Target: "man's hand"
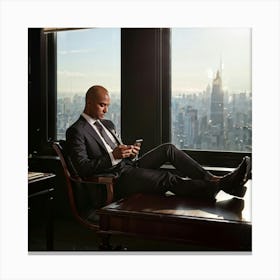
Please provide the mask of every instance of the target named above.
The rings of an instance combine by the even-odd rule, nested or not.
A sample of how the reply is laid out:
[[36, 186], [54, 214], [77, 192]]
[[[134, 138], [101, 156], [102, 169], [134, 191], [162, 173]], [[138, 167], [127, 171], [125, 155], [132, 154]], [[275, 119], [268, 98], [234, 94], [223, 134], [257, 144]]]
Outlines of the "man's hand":
[[140, 147], [135, 145], [120, 145], [113, 150], [113, 155], [115, 159], [122, 159], [130, 157], [132, 158], [136, 157], [139, 153], [140, 149]]
[[140, 146], [142, 145], [139, 145], [135, 144], [137, 145], [132, 145], [131, 159], [132, 158], [134, 158], [139, 154], [140, 150]]
[[130, 157], [132, 153], [132, 146], [130, 145], [120, 145], [116, 147], [113, 151], [113, 155], [115, 159], [122, 159]]

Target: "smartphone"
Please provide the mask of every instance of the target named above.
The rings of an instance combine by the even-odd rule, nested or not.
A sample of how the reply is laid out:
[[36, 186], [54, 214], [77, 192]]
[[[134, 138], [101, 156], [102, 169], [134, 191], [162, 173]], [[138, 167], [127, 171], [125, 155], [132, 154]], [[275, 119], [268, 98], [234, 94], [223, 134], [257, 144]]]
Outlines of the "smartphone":
[[140, 146], [141, 146], [141, 145], [143, 141], [143, 139], [139, 139], [135, 140], [135, 141], [134, 145], [137, 146], [135, 145]]

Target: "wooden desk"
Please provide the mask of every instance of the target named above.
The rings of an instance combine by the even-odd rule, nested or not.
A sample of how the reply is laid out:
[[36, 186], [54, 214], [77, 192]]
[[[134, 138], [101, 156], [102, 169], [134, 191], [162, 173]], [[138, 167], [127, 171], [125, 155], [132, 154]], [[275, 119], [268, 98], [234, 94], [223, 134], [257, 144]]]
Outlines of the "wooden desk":
[[162, 196], [146, 194], [137, 194], [125, 199], [123, 199], [104, 207], [98, 211], [100, 218], [100, 225], [99, 234], [102, 236], [103, 248], [109, 247], [109, 238], [111, 234], [160, 239], [181, 242], [199, 246], [211, 250], [219, 251], [223, 250], [232, 251], [251, 251], [251, 233], [252, 228], [251, 221], [251, 180], [246, 183], [247, 189], [247, 193], [243, 199], [233, 197], [223, 192], [218, 193], [217, 200], [213, 202], [189, 199], [172, 195], [170, 196]]
[[[38, 216], [41, 221], [46, 221], [45, 227], [46, 241], [46, 250], [53, 250], [53, 220], [52, 213], [53, 205], [54, 179], [56, 175], [51, 173], [32, 172], [28, 172], [28, 215], [30, 219], [30, 215], [34, 215]], [[34, 211], [37, 209], [33, 209], [32, 205], [34, 205], [34, 201], [40, 203], [38, 204], [43, 204], [43, 210], [39, 213]], [[30, 227], [30, 220], [28, 222]]]

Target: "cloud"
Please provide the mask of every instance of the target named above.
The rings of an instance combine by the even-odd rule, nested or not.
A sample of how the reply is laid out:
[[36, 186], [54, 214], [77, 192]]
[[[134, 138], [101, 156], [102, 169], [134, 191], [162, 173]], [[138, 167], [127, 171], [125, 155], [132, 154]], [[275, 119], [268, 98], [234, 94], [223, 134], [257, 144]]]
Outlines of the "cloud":
[[78, 72], [62, 71], [57, 71], [57, 74], [62, 77], [70, 78], [77, 77], [86, 77], [86, 75], [84, 73]]
[[59, 49], [58, 54], [63, 55], [74, 54], [87, 53], [91, 53], [96, 51], [93, 49], [78, 49], [76, 50], [60, 50]]

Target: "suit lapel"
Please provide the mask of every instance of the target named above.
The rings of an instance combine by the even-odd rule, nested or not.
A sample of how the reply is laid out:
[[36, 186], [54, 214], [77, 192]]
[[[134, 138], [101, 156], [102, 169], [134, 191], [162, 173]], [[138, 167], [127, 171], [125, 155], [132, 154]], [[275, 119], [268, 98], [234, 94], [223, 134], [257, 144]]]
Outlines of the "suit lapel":
[[97, 133], [86, 120], [82, 117], [81, 118], [84, 123], [84, 128], [87, 132], [87, 133], [91, 135], [91, 138], [92, 136], [104, 150], [107, 151], [105, 146], [103, 142]]
[[113, 128], [109, 127], [106, 122], [101, 120], [102, 124], [108, 129], [115, 139], [119, 145], [122, 145], [123, 143], [120, 137], [118, 137], [118, 136]]
[[[103, 142], [97, 133], [83, 116], [80, 116], [80, 120], [83, 121], [84, 125], [84, 129], [101, 145], [104, 149], [106, 152], [107, 150]], [[117, 135], [114, 129], [110, 126], [108, 124], [106, 121], [101, 120], [102, 123], [108, 130], [113, 136], [116, 140], [118, 144], [122, 145], [123, 144], [121, 139]]]
[[[103, 142], [100, 137], [97, 133], [91, 126], [85, 118], [81, 116], [80, 118], [84, 123], [84, 127], [87, 132], [102, 146], [105, 151], [107, 151], [107, 150]], [[102, 123], [108, 130], [113, 136], [119, 145], [121, 145], [123, 144], [122, 141], [117, 135], [115, 131], [112, 127], [108, 126], [107, 122], [101, 120]]]

